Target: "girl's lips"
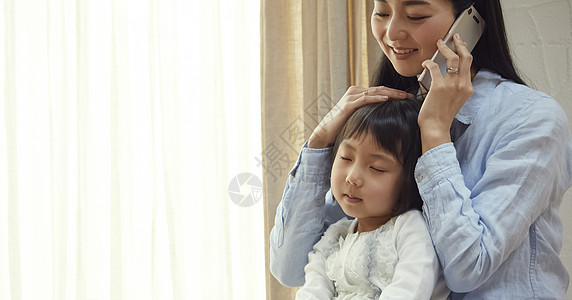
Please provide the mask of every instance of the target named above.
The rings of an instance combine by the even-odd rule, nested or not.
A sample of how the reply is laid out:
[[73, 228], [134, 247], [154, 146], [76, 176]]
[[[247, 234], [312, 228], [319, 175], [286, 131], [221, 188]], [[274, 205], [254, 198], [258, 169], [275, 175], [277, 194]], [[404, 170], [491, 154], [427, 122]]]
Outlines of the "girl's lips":
[[362, 200], [361, 198], [355, 197], [351, 195], [345, 194], [344, 193], [344, 197], [346, 201], [350, 203], [354, 203], [361, 202]]

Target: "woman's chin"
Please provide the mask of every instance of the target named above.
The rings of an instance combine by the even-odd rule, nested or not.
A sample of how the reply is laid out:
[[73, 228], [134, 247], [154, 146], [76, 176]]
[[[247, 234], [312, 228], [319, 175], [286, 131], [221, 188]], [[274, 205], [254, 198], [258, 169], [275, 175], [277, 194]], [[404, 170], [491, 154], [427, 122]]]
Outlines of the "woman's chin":
[[407, 77], [417, 77], [423, 72], [423, 68], [419, 68], [421, 69], [396, 69], [397, 73], [398, 73], [402, 76]]

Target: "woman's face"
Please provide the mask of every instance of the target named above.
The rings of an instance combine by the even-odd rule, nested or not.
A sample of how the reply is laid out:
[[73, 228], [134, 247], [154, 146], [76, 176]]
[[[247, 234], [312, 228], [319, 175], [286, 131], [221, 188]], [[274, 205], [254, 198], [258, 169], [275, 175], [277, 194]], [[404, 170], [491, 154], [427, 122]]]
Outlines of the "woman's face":
[[382, 50], [389, 59], [397, 72], [403, 76], [417, 76], [423, 71], [422, 62], [431, 58], [437, 49], [436, 43], [438, 39], [443, 38], [455, 20], [452, 3], [448, 0], [376, 0], [371, 20], [372, 31]]

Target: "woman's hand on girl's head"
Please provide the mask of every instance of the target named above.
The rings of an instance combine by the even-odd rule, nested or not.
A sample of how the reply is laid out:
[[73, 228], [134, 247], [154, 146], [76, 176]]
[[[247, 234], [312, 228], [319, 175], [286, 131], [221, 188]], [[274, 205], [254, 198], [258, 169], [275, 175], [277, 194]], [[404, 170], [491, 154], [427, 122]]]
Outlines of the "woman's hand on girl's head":
[[456, 115], [467, 100], [473, 93], [471, 65], [472, 67], [472, 56], [468, 50], [465, 43], [457, 33], [454, 37], [454, 43], [458, 53], [453, 52], [443, 41], [439, 40], [437, 44], [439, 50], [447, 59], [447, 64], [448, 72], [443, 76], [440, 71], [438, 64], [430, 60], [424, 61], [422, 65], [430, 71], [432, 81], [430, 89], [420, 111], [418, 120], [421, 131], [422, 145], [422, 149], [423, 153], [437, 146], [451, 141], [450, 136], [450, 127]]
[[367, 104], [385, 101], [390, 98], [404, 98], [411, 97], [414, 95], [398, 90], [381, 86], [366, 88], [351, 86], [342, 97], [330, 112], [326, 115], [315, 129], [309, 139], [308, 144], [308, 148], [325, 148], [331, 146], [335, 141], [337, 135], [348, 118], [359, 108]]

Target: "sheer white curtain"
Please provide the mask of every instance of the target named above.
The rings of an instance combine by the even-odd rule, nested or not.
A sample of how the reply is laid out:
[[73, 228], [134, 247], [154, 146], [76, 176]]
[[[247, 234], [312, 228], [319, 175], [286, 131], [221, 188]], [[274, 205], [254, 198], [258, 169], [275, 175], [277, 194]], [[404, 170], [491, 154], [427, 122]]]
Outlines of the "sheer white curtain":
[[[257, 157], [260, 153], [260, 99], [259, 2], [244, 0], [97, 0], [2, 0], [0, 11], [0, 300], [31, 299], [265, 299], [262, 200], [248, 207], [234, 204], [229, 195], [229, 185], [238, 174], [249, 174], [250, 178], [262, 178]], [[244, 195], [256, 190], [257, 184], [247, 181], [237, 193]]]

